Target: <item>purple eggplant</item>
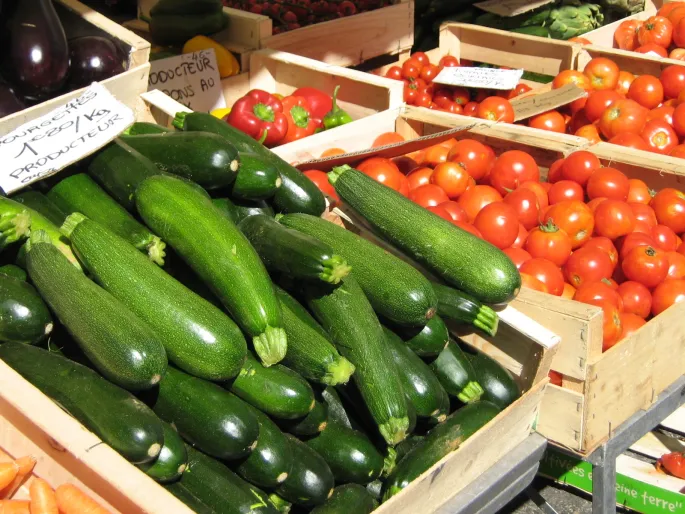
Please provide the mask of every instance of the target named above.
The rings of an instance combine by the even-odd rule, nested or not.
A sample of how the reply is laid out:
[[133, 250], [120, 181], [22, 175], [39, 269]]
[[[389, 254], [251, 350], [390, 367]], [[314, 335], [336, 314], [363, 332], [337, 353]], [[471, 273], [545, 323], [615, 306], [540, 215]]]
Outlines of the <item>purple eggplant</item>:
[[8, 84], [0, 80], [0, 119], [6, 116], [22, 110], [26, 107], [22, 101], [16, 96]]
[[85, 36], [73, 39], [69, 41], [70, 58], [69, 89], [77, 89], [89, 85], [93, 82], [102, 81], [125, 71], [126, 58], [116, 43], [108, 38], [97, 36]]

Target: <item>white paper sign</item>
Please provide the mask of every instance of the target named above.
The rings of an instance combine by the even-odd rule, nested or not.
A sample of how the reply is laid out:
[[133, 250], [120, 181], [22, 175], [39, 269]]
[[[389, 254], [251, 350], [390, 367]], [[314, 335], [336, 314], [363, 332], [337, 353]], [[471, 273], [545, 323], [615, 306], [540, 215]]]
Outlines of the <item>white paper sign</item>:
[[151, 67], [148, 90], [160, 90], [178, 102], [198, 112], [208, 112], [215, 109], [226, 107], [214, 48], [150, 62]]
[[94, 82], [81, 96], [39, 118], [24, 124], [8, 134], [0, 137], [0, 162], [3, 166], [0, 176], [0, 186], [8, 194], [20, 189], [31, 183], [51, 175], [89, 155], [101, 148], [114, 139], [135, 121], [133, 111], [115, 99], [105, 87]]
[[534, 1], [528, 0], [487, 0], [483, 2], [475, 3], [474, 6], [491, 13], [506, 17], [510, 17], [525, 13], [553, 2], [556, 0], [538, 0]]
[[441, 84], [456, 86], [502, 90], [507, 90], [514, 89], [519, 82], [523, 74], [523, 70], [504, 70], [492, 68], [470, 67], [445, 67], [438, 75], [433, 82]]

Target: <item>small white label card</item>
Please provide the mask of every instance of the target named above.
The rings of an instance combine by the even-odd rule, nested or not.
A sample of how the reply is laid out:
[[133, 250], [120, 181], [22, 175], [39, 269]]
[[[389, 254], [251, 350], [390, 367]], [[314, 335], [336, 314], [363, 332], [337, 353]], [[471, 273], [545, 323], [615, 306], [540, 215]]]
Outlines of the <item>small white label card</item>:
[[505, 17], [512, 17], [535, 9], [553, 2], [556, 0], [487, 0], [483, 2], [475, 3], [474, 6], [491, 13]]
[[148, 91], [158, 89], [178, 102], [195, 111], [206, 112], [226, 106], [214, 49], [208, 49], [164, 59], [152, 61], [149, 79]]
[[445, 67], [432, 82], [448, 85], [466, 87], [491, 89], [502, 90], [510, 90], [515, 88], [519, 82], [523, 74], [523, 70], [505, 70], [492, 68], [470, 67]]
[[28, 122], [6, 135], [0, 137], [0, 162], [4, 164], [0, 176], [0, 186], [7, 193], [11, 193], [45, 177], [52, 175], [98, 150], [114, 139], [135, 121], [133, 111], [119, 101], [103, 86], [94, 82], [81, 96], [32, 121]]

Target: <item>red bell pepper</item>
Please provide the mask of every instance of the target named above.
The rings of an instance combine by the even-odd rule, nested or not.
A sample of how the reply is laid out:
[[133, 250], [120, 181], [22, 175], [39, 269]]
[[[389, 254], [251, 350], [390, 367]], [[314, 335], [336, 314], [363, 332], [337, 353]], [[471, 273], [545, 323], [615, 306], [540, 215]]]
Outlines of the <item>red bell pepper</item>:
[[288, 123], [281, 101], [271, 94], [262, 90], [254, 89], [235, 102], [230, 113], [225, 119], [231, 125], [257, 140], [262, 141], [265, 146], [270, 147], [279, 144], [285, 136], [288, 129]]
[[310, 111], [316, 119], [322, 119], [333, 107], [332, 97], [329, 95], [313, 87], [302, 87], [293, 92], [292, 96], [297, 96], [306, 98], [310, 107]]
[[282, 100], [284, 112], [288, 121], [288, 127], [287, 132], [284, 138], [281, 142], [283, 144], [298, 140], [315, 133], [316, 129], [322, 127], [322, 120], [314, 117], [308, 102], [304, 97], [292, 96], [288, 96]]

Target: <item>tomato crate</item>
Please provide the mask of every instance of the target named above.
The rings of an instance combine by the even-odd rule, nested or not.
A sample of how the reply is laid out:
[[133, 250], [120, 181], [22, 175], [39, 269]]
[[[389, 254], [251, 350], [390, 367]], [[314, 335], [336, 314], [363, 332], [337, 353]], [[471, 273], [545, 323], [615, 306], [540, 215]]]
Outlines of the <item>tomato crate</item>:
[[[150, 44], [132, 32], [103, 16], [89, 7], [82, 4], [76, 0], [56, 0], [55, 5], [65, 30], [70, 37], [91, 36], [104, 36], [115, 40], [128, 57], [127, 68], [123, 73], [103, 81], [105, 86], [117, 95], [122, 102], [133, 105], [139, 94], [147, 90], [147, 80], [149, 68], [148, 64], [150, 49]], [[79, 89], [59, 96], [0, 119], [0, 123], [7, 132], [52, 110], [56, 107], [76, 98], [82, 93], [84, 89]]]
[[[551, 367], [563, 375], [562, 387], [550, 385], [544, 397], [537, 429], [542, 435], [584, 456], [610, 437], [614, 429], [636, 412], [652, 404], [657, 396], [685, 372], [685, 335], [678, 322], [685, 314], [685, 303], [676, 304], [659, 315], [611, 349], [602, 353], [603, 314], [600, 308], [528, 289], [523, 289], [511, 305], [560, 336], [561, 342]], [[675, 167], [673, 158], [655, 156], [633, 149], [617, 152], [614, 145], [603, 143], [591, 147], [581, 138], [566, 139], [543, 131], [506, 124], [494, 124], [422, 108], [408, 106], [366, 118], [363, 131], [342, 128], [332, 137], [320, 134], [275, 150], [284, 158], [299, 165], [303, 169], [327, 169], [344, 161], [353, 165], [371, 154], [366, 151], [379, 134], [396, 131], [409, 140], [443, 131], [447, 126], [461, 129], [459, 136], [475, 139], [492, 147], [496, 153], [517, 149], [532, 155], [539, 164], [543, 176], [554, 161], [580, 149], [588, 149], [598, 156], [603, 165], [616, 167], [630, 178], [641, 178], [650, 188], [683, 187], [682, 169]], [[340, 148], [353, 154], [324, 160], [317, 159], [329, 147]], [[388, 157], [401, 155], [391, 147], [377, 154]], [[418, 150], [422, 145], [419, 138], [410, 151]]]

